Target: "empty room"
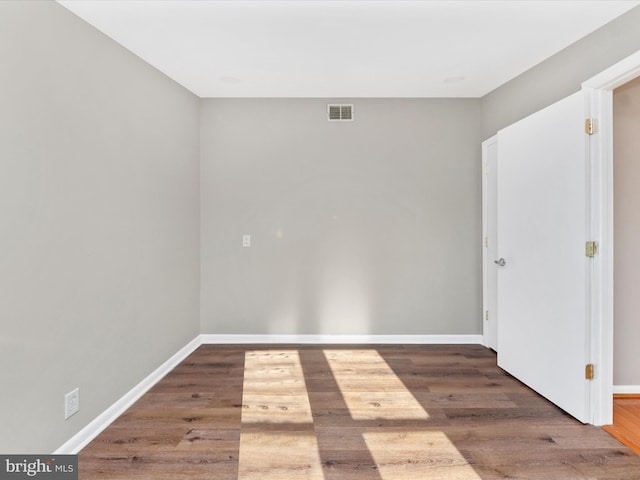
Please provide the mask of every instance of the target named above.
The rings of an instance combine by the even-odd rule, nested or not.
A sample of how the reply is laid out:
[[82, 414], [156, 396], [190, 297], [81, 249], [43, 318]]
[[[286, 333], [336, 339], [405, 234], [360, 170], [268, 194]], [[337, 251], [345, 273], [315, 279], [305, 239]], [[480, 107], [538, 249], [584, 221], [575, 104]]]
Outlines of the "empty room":
[[640, 97], [640, 1], [127, 0], [5, 0], [0, 7], [0, 478], [44, 477], [94, 479], [459, 479], [640, 479], [640, 385], [636, 239], [640, 231], [636, 191]]

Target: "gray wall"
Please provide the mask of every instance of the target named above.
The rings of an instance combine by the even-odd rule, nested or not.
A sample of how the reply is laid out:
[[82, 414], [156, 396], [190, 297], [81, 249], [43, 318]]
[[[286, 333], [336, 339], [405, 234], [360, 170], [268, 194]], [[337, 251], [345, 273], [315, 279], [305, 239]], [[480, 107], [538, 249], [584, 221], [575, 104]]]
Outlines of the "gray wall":
[[[199, 333], [199, 189], [198, 99], [54, 2], [2, 2], [0, 8], [0, 259], [0, 453], [46, 453], [58, 447]], [[65, 422], [63, 414], [63, 396], [80, 386], [81, 412]]]
[[640, 236], [640, 216], [638, 208], [640, 201], [640, 136], [640, 77], [614, 91], [613, 99], [614, 111], [614, 246], [614, 352], [614, 385], [640, 385], [640, 362], [638, 362], [638, 346], [640, 342], [640, 297], [637, 292], [640, 281], [640, 251], [636, 245]]
[[498, 130], [543, 108], [579, 90], [583, 82], [640, 49], [640, 7], [636, 7], [624, 15], [616, 19], [490, 93], [482, 98], [482, 138], [486, 139], [495, 134]]
[[[481, 248], [480, 103], [479, 99], [355, 99], [355, 122], [327, 122], [325, 99], [211, 99], [202, 101], [201, 128], [201, 228], [202, 234], [201, 333], [356, 334], [481, 334]], [[242, 248], [241, 235], [252, 234], [253, 247]]]

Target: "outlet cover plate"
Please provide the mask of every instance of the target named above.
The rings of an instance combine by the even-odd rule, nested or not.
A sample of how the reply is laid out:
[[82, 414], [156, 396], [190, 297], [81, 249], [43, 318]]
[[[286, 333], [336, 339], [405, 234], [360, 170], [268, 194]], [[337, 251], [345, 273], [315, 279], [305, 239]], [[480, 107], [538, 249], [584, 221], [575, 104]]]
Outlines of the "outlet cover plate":
[[80, 406], [79, 405], [79, 388], [77, 388], [65, 395], [65, 419], [67, 419], [79, 411]]

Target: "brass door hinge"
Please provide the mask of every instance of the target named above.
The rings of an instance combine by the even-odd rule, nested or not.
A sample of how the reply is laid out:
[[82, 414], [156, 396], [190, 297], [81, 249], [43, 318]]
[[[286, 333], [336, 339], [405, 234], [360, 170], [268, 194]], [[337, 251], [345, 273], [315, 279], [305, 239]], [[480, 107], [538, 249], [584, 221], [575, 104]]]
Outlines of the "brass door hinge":
[[593, 241], [587, 241], [585, 244], [585, 255], [588, 257], [595, 257], [595, 254], [596, 256], [598, 250], [598, 246], [597, 242]]
[[484, 242], [485, 248], [488, 248], [489, 246], [489, 241], [488, 237], [485, 237]]
[[591, 118], [589, 118], [585, 120], [585, 133], [589, 135], [593, 135], [596, 131], [596, 126], [595, 119]]
[[485, 320], [488, 321], [489, 319], [489, 311], [487, 311], [489, 310], [485, 311]]
[[587, 364], [585, 367], [585, 379], [589, 380], [593, 380], [595, 375], [595, 368], [594, 364]]

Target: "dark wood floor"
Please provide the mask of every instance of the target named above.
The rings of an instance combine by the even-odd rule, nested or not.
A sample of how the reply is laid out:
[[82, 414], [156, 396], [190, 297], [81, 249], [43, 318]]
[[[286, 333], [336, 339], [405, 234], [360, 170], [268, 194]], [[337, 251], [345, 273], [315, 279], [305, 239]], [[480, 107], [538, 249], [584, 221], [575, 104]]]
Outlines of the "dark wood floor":
[[599, 428], [582, 425], [499, 369], [493, 352], [480, 346], [209, 346], [202, 346], [162, 380], [79, 454], [80, 479], [238, 479], [413, 480], [430, 479], [482, 480], [497, 479], [613, 480], [640, 479], [640, 457]]

